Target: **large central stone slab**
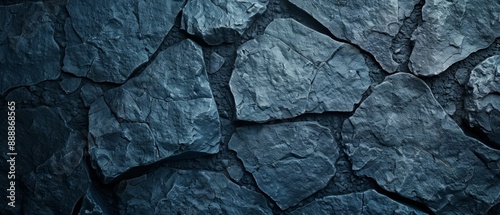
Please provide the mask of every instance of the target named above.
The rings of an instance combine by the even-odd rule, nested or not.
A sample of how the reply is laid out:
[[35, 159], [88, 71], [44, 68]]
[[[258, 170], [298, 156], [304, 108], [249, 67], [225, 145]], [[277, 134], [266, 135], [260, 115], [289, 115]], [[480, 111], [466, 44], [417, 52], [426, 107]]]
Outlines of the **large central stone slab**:
[[92, 164], [103, 177], [105, 182], [109, 182], [113, 179], [129, 169], [146, 165], [165, 159], [195, 157], [205, 154], [213, 154], [219, 151], [220, 124], [216, 106], [209, 84], [201, 47], [190, 40], [186, 40], [174, 45], [159, 54], [153, 62], [138, 76], [128, 81], [120, 87], [108, 91], [100, 98], [91, 105], [89, 113], [89, 135], [90, 153], [92, 157]]
[[359, 102], [363, 93], [367, 90], [370, 84], [369, 72], [362, 54], [354, 47], [345, 43], [338, 42], [291, 19], [277, 19], [268, 25], [264, 34], [242, 45], [238, 50], [234, 70], [230, 80], [231, 91], [234, 97], [236, 106], [236, 115], [239, 120], [263, 122], [275, 119], [291, 118], [306, 113], [321, 113], [327, 111], [349, 112], [353, 110], [355, 104]]

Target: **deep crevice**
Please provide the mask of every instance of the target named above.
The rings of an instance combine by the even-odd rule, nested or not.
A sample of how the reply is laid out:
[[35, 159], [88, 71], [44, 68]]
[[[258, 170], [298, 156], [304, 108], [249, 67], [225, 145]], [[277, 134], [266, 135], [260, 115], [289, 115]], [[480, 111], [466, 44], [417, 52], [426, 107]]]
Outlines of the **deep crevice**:
[[386, 190], [379, 185], [375, 182], [376, 186], [375, 190], [379, 193], [388, 197], [393, 200], [409, 207], [426, 213], [431, 215], [435, 215], [435, 213], [426, 205], [420, 202], [402, 196], [396, 193], [391, 192]]

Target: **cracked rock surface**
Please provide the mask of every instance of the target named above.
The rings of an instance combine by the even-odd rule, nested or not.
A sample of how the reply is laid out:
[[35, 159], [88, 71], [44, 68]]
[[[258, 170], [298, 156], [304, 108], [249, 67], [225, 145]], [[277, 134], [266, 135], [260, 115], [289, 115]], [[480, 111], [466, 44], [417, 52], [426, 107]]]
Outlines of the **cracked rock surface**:
[[126, 180], [120, 183], [118, 191], [120, 214], [164, 214], [168, 215], [183, 214], [233, 214], [237, 215], [256, 214], [272, 214], [265, 199], [262, 195], [239, 186], [233, 183], [221, 173], [206, 171], [178, 170], [165, 168], [160, 168], [155, 172], [135, 178]]
[[[7, 205], [9, 198], [2, 198], [0, 202], [4, 214], [21, 214], [21, 212], [28, 214], [70, 214], [80, 198], [86, 191], [91, 184], [83, 158], [85, 143], [82, 135], [67, 126], [60, 109], [45, 107], [37, 107], [39, 108], [20, 109], [16, 111], [16, 133], [21, 134], [16, 137], [18, 143], [26, 143], [15, 145], [15, 151], [19, 153], [14, 158], [16, 167], [15, 171], [16, 195], [16, 208]], [[7, 147], [1, 147], [1, 158], [6, 161], [10, 159]], [[8, 162], [1, 162], [0, 169], [3, 173], [9, 172], [10, 166]], [[0, 126], [3, 137], [7, 137], [7, 123], [2, 122]], [[5, 185], [10, 183], [6, 176], [1, 178], [0, 182]]]
[[97, 169], [106, 183], [110, 181], [131, 168], [148, 165], [161, 160], [188, 157], [195, 157], [205, 154], [213, 154], [219, 151], [220, 125], [218, 113], [207, 78], [202, 50], [199, 46], [190, 40], [185, 40], [159, 53], [156, 59], [138, 76], [131, 79], [121, 86], [108, 91], [91, 105], [89, 113], [89, 148], [93, 166]]
[[157, 49], [173, 25], [176, 17], [183, 5], [183, 0], [160, 1], [162, 0], [146, 1], [126, 0], [121, 2], [94, 0], [88, 1], [68, 0], [67, 7], [71, 24], [66, 25], [67, 31], [73, 31], [77, 33], [76, 41], [71, 41], [65, 51], [63, 71], [82, 77], [86, 77], [97, 82], [108, 82], [121, 83], [125, 82], [135, 69], [142, 64], [146, 63]]
[[225, 42], [230, 43], [235, 42], [247, 29], [255, 19], [265, 11], [269, 0], [189, 0], [183, 9], [181, 27], [183, 29], [188, 33], [196, 36], [204, 40], [207, 44], [214, 45], [218, 45]]
[[60, 52], [59, 48], [54, 38], [54, 25], [47, 12], [47, 8], [40, 2], [38, 3], [26, 3], [8, 6], [0, 6], [0, 74], [3, 76], [0, 79], [0, 94], [13, 87], [32, 85], [47, 80], [53, 80], [58, 78], [60, 74], [61, 66], [59, 62]]
[[394, 214], [409, 215], [426, 214], [397, 202], [383, 195], [378, 193], [374, 190], [368, 190], [368, 191], [335, 196], [328, 196], [313, 202], [292, 212], [291, 215], [306, 215], [315, 214], [319, 215], [340, 214]]
[[325, 0], [312, 0], [308, 1], [298, 0], [288, 0], [293, 4], [305, 11], [327, 28], [336, 37], [350, 42], [358, 46], [362, 49], [372, 54], [384, 70], [391, 73], [395, 72], [400, 64], [393, 59], [394, 54], [391, 48], [393, 40], [399, 32], [405, 18], [409, 17], [414, 7], [420, 1], [416, 0], [356, 0], [352, 1], [344, 0], [335, 1]]
[[[268, 25], [263, 35], [249, 41], [238, 48], [235, 68], [230, 80], [231, 91], [234, 97], [236, 108], [236, 117], [240, 120], [263, 122], [275, 119], [291, 118], [306, 113], [321, 113], [327, 111], [349, 112], [353, 110], [355, 104], [359, 102], [363, 93], [367, 90], [371, 83], [364, 57], [360, 54], [358, 50], [349, 44], [338, 42], [291, 19], [277, 19]], [[345, 85], [346, 81], [350, 85]]]
[[466, 98], [466, 110], [468, 113], [467, 117], [470, 125], [475, 127], [479, 127], [488, 137], [490, 141], [494, 143], [498, 146], [500, 146], [500, 55], [496, 55], [486, 59], [486, 60], [482, 62], [471, 71], [470, 77], [468, 83], [468, 95]]
[[478, 141], [467, 136], [447, 114], [436, 100], [429, 88], [424, 82], [412, 75], [404, 73], [399, 73], [387, 77], [385, 81], [374, 88], [373, 92], [344, 124], [343, 131], [343, 139], [347, 154], [352, 162], [352, 168], [359, 176], [367, 176], [376, 180], [378, 184], [388, 191], [397, 193], [408, 198], [424, 203], [437, 213], [456, 213], [461, 214], [484, 213], [491, 207], [500, 201], [500, 151], [489, 148]]
[[440, 0], [427, 0], [422, 10], [422, 25], [418, 27], [413, 36], [415, 41], [415, 45], [410, 58], [410, 69], [415, 75], [430, 76], [439, 74], [455, 63], [467, 57], [472, 53], [485, 48], [492, 44], [495, 39], [500, 36], [500, 2], [496, 1], [481, 0], [477, 1], [459, 0], [454, 1]]
[[260, 189], [274, 199], [280, 208], [285, 209], [298, 203], [315, 192], [325, 187], [327, 183], [333, 176], [336, 170], [334, 165], [339, 155], [337, 142], [333, 138], [329, 129], [314, 122], [295, 122], [293, 123], [284, 123], [272, 125], [263, 125], [243, 127], [237, 128], [229, 143], [229, 148], [237, 152], [238, 158], [242, 160], [245, 169], [253, 175]]

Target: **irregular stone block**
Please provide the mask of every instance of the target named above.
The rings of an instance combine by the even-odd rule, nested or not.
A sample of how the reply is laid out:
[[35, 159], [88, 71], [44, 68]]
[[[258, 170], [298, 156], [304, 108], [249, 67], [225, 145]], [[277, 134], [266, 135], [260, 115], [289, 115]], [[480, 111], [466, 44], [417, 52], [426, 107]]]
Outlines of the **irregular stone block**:
[[208, 73], [211, 74], [215, 73], [220, 70], [220, 68], [224, 65], [225, 61], [224, 57], [221, 56], [215, 52], [213, 52], [210, 57], [210, 63], [211, 61], [210, 67]]
[[293, 4], [300, 8], [310, 15], [327, 28], [336, 37], [350, 42], [357, 45], [362, 49], [372, 54], [385, 71], [392, 73], [396, 71], [399, 65], [392, 57], [396, 54], [391, 51], [392, 42], [399, 31], [405, 18], [409, 17], [414, 7], [420, 0], [342, 0], [338, 1], [322, 0], [288, 0]]
[[235, 100], [237, 119], [249, 121], [263, 122], [275, 119], [291, 118], [306, 113], [319, 113], [327, 111], [333, 111], [348, 112], [353, 110], [355, 104], [361, 100], [362, 95], [370, 85], [369, 72], [362, 54], [354, 47], [348, 44], [339, 42], [304, 26], [293, 19], [277, 19], [267, 26], [264, 34], [242, 45], [238, 50], [234, 70], [230, 80], [230, 88]]
[[295, 122], [293, 123], [285, 123], [270, 125], [262, 125], [242, 127], [237, 128], [229, 143], [229, 149], [236, 151], [239, 159], [243, 162], [245, 169], [253, 175], [260, 189], [271, 197], [277, 204], [283, 210], [295, 205], [307, 197], [325, 187], [335, 173], [335, 163], [339, 156], [338, 146], [329, 129], [320, 125], [315, 122]]
[[104, 96], [100, 98], [91, 105], [89, 113], [89, 148], [93, 166], [107, 183], [131, 168], [148, 165], [166, 159], [186, 158], [217, 153], [219, 149], [220, 125], [217, 109], [209, 84], [202, 53], [201, 47], [189, 40], [185, 40], [159, 53], [155, 60], [138, 76], [131, 79], [121, 86], [105, 92]]
[[0, 78], [0, 94], [14, 87], [32, 85], [47, 80], [53, 80], [58, 78], [61, 70], [60, 59], [60, 50], [54, 39], [54, 25], [43, 3], [40, 2], [36, 3], [25, 3], [8, 6], [0, 6], [0, 74], [2, 74], [2, 78]]
[[485, 133], [492, 142], [500, 146], [500, 55], [496, 55], [488, 58], [473, 69], [469, 78], [467, 87], [468, 91], [465, 101], [465, 109], [467, 113], [467, 118], [471, 126], [478, 127]]
[[185, 170], [177, 170], [165, 168], [159, 168], [153, 172], [139, 177], [123, 181], [119, 184], [118, 193], [120, 214], [164, 214], [168, 215], [185, 214], [232, 214], [236, 215], [259, 214], [272, 214], [272, 211], [268, 208], [266, 199], [262, 195], [239, 186], [228, 179], [221, 173], [205, 171]]
[[494, 42], [495, 38], [500, 36], [500, 2], [498, 1], [480, 0], [476, 1], [458, 0], [454, 1], [442, 0], [427, 0], [422, 10], [422, 25], [417, 28], [413, 35], [413, 39], [415, 43], [410, 59], [410, 70], [417, 75], [430, 76], [439, 74], [444, 71], [453, 64], [464, 59], [472, 53], [487, 47]]
[[80, 89], [80, 95], [83, 101], [85, 106], [88, 107], [100, 97], [104, 94], [104, 93], [101, 87], [93, 85], [94, 84], [84, 84]]
[[368, 191], [335, 196], [328, 196], [304, 206], [290, 213], [292, 215], [309, 215], [313, 214], [318, 215], [343, 214], [353, 214], [351, 215], [360, 214], [360, 215], [367, 214], [390, 214], [409, 215], [426, 214], [416, 210], [393, 200], [372, 190], [368, 190]]
[[375, 179], [378, 184], [388, 191], [397, 193], [403, 196], [425, 204], [436, 213], [475, 214], [481, 214], [500, 201], [500, 151], [489, 148], [480, 142], [465, 135], [458, 125], [451, 119], [436, 100], [428, 86], [421, 80], [412, 75], [405, 73], [400, 73], [386, 77], [384, 82], [375, 87], [371, 95], [364, 101], [350, 118], [343, 123], [343, 139], [346, 151], [352, 163], [352, 169], [360, 176], [365, 176]]
[[184, 4], [183, 0], [164, 1], [160, 0], [147, 1], [139, 0], [127, 0], [118, 2], [107, 0], [93, 0], [87, 1], [69, 0], [66, 7], [72, 21], [65, 27], [72, 25], [73, 29], [65, 30], [68, 32], [75, 31], [81, 39], [82, 43], [66, 47], [63, 70], [81, 77], [86, 77], [98, 82], [106, 82], [123, 83], [137, 67], [147, 62], [159, 46], [173, 25], [176, 17]]
[[225, 42], [231, 43], [236, 41], [245, 31], [257, 17], [265, 11], [269, 0], [189, 0], [183, 9], [181, 25], [181, 29], [186, 30], [189, 34], [194, 35], [202, 39], [209, 45], [218, 45]]
[[[5, 147], [0, 147], [0, 157], [4, 162], [0, 162], [0, 171], [6, 175], [0, 178], [0, 182], [6, 186], [11, 183], [6, 174], [11, 171], [15, 172], [15, 208], [8, 205], [9, 199], [5, 197], [0, 199], [2, 214], [71, 214], [79, 199], [83, 196], [90, 185], [90, 181], [83, 158], [86, 142], [81, 134], [67, 127], [62, 115], [59, 109], [41, 106], [37, 108], [17, 109], [15, 113], [16, 131], [16, 144], [13, 151], [9, 150], [6, 143]], [[0, 136], [7, 138], [7, 122], [3, 120], [0, 126]], [[12, 155], [6, 154], [10, 152], [18, 153], [14, 155], [15, 165], [14, 171], [7, 160], [11, 159]]]
[[59, 81], [60, 86], [64, 91], [67, 94], [74, 92], [79, 87], [81, 82], [81, 78], [65, 78], [67, 79], [63, 79], [60, 83]]

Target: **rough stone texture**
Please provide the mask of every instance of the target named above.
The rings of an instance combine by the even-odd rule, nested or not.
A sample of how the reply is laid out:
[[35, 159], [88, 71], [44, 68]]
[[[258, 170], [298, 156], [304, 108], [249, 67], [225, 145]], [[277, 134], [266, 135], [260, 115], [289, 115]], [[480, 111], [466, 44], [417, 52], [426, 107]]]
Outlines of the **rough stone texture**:
[[397, 202], [385, 196], [378, 193], [374, 190], [369, 190], [364, 192], [347, 194], [336, 196], [328, 196], [313, 202], [290, 213], [292, 215], [309, 215], [313, 214], [318, 215], [343, 214], [361, 215], [368, 214], [388, 214], [409, 215], [426, 214]]
[[[98, 82], [106, 82], [123, 83], [138, 66], [147, 62], [151, 56], [156, 51], [166, 35], [173, 25], [176, 17], [183, 5], [183, 0], [164, 1], [160, 0], [148, 1], [127, 0], [118, 2], [97, 0], [88, 1], [68, 0], [67, 7], [73, 29], [67, 31], [75, 30], [82, 43], [66, 47], [63, 70], [78, 76], [87, 77]], [[65, 27], [71, 27], [68, 23]]]
[[328, 182], [333, 176], [336, 170], [334, 165], [339, 155], [338, 147], [336, 141], [331, 135], [331, 131], [315, 122], [295, 122], [293, 123], [284, 123], [272, 125], [262, 125], [242, 127], [237, 128], [229, 143], [229, 148], [237, 152], [238, 156], [242, 161], [246, 170], [253, 175], [260, 189], [274, 199], [281, 210], [295, 205], [308, 196], [325, 187]]
[[91, 84], [86, 84], [82, 86], [80, 90], [80, 94], [85, 106], [88, 107], [100, 97], [104, 94], [103, 90], [99, 87]]
[[455, 63], [464, 59], [472, 53], [487, 47], [492, 44], [496, 37], [500, 36], [500, 2], [498, 1], [481, 0], [477, 1], [459, 0], [455, 1], [441, 0], [427, 0], [423, 8], [422, 15], [422, 25], [418, 27], [413, 36], [415, 41], [415, 45], [410, 58], [410, 70], [417, 75], [430, 76], [439, 74]]
[[343, 137], [346, 152], [352, 162], [352, 168], [358, 175], [371, 177], [386, 190], [397, 193], [403, 196], [426, 204], [429, 208], [438, 213], [476, 214], [485, 212], [492, 206], [500, 201], [500, 152], [486, 147], [480, 142], [465, 135], [457, 125], [446, 113], [433, 96], [429, 88], [424, 82], [410, 74], [399, 73], [388, 77], [382, 84], [374, 88], [373, 92], [344, 124]]
[[[70, 214], [78, 201], [85, 193], [91, 183], [83, 159], [85, 143], [82, 135], [66, 126], [59, 109], [44, 107], [21, 109], [16, 110], [16, 141], [15, 152], [17, 152], [15, 167], [16, 183], [16, 208], [8, 206], [6, 197], [0, 199], [2, 214], [21, 214], [21, 210], [26, 214]], [[0, 171], [5, 173], [5, 177], [1, 177], [0, 181], [3, 189], [9, 182], [7, 176], [10, 165], [6, 162], [0, 162]], [[7, 137], [7, 124], [5, 120], [0, 125], [0, 133], [1, 137]], [[0, 148], [2, 161], [6, 161], [11, 158], [7, 153], [7, 146]]]
[[401, 27], [405, 18], [409, 17], [414, 7], [420, 0], [353, 0], [349, 1], [343, 0], [338, 1], [322, 0], [312, 0], [308, 1], [298, 0], [288, 0], [293, 4], [302, 9], [312, 16], [327, 28], [336, 37], [350, 42], [357, 45], [364, 50], [372, 54], [385, 71], [392, 73], [397, 70], [399, 65], [393, 58], [395, 54], [391, 49], [393, 39], [395, 38]]
[[66, 95], [67, 94], [71, 93], [77, 90], [80, 85], [81, 81], [81, 78], [65, 78], [67, 79], [63, 79], [60, 83], [61, 88], [65, 91]]
[[181, 29], [186, 30], [189, 34], [194, 35], [204, 40], [207, 44], [214, 45], [218, 45], [225, 42], [231, 43], [236, 41], [245, 31], [256, 18], [265, 11], [269, 0], [189, 0], [183, 9], [182, 16]]
[[24, 3], [10, 6], [0, 6], [0, 73], [2, 77], [0, 80], [0, 94], [11, 88], [21, 86], [32, 85], [47, 80], [57, 79], [60, 76], [61, 66], [59, 62], [60, 55], [59, 48], [54, 39], [54, 26], [43, 3]]
[[79, 212], [79, 215], [106, 215], [111, 214], [107, 211], [105, 207], [101, 206], [102, 205], [101, 201], [102, 201], [97, 195], [98, 191], [94, 189], [96, 188], [91, 187], [87, 192], [83, 198], [82, 203], [82, 205]]
[[160, 53], [154, 61], [138, 76], [128, 81], [120, 87], [109, 90], [100, 98], [91, 105], [89, 113], [89, 141], [92, 163], [106, 183], [133, 167], [148, 165], [169, 158], [179, 158], [196, 157], [206, 154], [213, 154], [219, 151], [220, 127], [219, 118], [206, 73], [201, 47], [189, 40], [185, 40]]
[[468, 94], [465, 105], [466, 107], [468, 121], [471, 126], [478, 127], [488, 136], [489, 140], [496, 144], [498, 146], [500, 146], [500, 55], [496, 55], [488, 58], [472, 70], [468, 83]]
[[177, 170], [165, 168], [160, 168], [155, 171], [143, 176], [127, 180], [121, 182], [118, 189], [119, 204], [120, 214], [163, 214], [167, 215], [186, 214], [233, 214], [237, 215], [258, 214], [272, 214], [271, 210], [267, 207], [265, 198], [260, 194], [243, 188], [232, 182], [220, 173], [200, 170], [200, 171]]
[[264, 34], [242, 45], [238, 50], [234, 69], [230, 82], [231, 91], [234, 97], [236, 106], [236, 117], [240, 120], [263, 122], [274, 119], [292, 118], [307, 112], [314, 113], [319, 113], [327, 111], [352, 111], [355, 104], [359, 102], [363, 93], [367, 90], [370, 85], [369, 73], [364, 58], [357, 49], [350, 45], [333, 40], [326, 36], [306, 27], [292, 19], [277, 19], [267, 26]]
[[215, 52], [212, 52], [212, 53], [210, 57], [210, 61], [211, 63], [208, 72], [210, 74], [212, 74], [220, 70], [220, 68], [224, 65], [225, 61], [225, 59], [221, 56]]

